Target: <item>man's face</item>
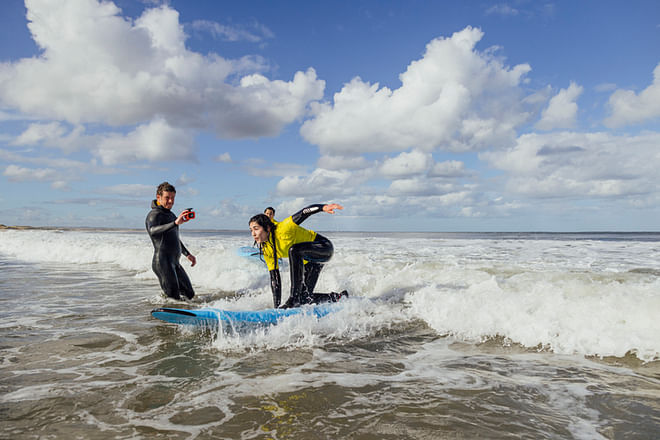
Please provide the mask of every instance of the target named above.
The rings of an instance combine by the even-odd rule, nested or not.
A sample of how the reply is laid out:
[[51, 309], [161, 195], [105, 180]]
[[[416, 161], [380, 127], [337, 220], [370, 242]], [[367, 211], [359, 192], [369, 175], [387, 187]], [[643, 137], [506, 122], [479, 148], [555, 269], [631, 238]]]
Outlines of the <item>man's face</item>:
[[274, 216], [274, 211], [270, 209], [266, 209], [264, 212], [266, 216], [267, 216], [272, 220]]
[[167, 209], [171, 209], [173, 206], [176, 194], [175, 192], [164, 191], [160, 194], [157, 194], [157, 203]]

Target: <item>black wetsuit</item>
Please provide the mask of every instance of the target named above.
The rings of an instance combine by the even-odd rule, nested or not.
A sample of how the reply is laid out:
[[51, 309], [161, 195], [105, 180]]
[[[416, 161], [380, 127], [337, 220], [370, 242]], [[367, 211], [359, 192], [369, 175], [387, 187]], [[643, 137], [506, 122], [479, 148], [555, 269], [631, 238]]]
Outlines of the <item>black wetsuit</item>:
[[[302, 304], [336, 301], [341, 294], [315, 294], [314, 289], [324, 264], [331, 259], [334, 249], [331, 241], [317, 232], [315, 238], [311, 241], [305, 241], [292, 244], [289, 248], [288, 253], [291, 282], [291, 294], [289, 300], [281, 307], [296, 307]], [[323, 205], [319, 204], [309, 206], [292, 215], [291, 219], [295, 225], [299, 225], [310, 216], [323, 210]], [[281, 280], [279, 269], [270, 270], [271, 285], [275, 307], [279, 306], [281, 295]], [[287, 224], [283, 220], [282, 225]], [[277, 226], [274, 233], [277, 234]], [[309, 262], [304, 265], [304, 261]]]
[[194, 297], [194, 291], [188, 276], [179, 262], [181, 255], [187, 256], [191, 255], [179, 239], [179, 227], [175, 223], [177, 216], [169, 210], [159, 205], [153, 199], [152, 208], [146, 218], [146, 227], [154, 247], [154, 253], [152, 263], [152, 268], [159, 280], [162, 289], [167, 296], [174, 299], [180, 299], [183, 295], [189, 299]]

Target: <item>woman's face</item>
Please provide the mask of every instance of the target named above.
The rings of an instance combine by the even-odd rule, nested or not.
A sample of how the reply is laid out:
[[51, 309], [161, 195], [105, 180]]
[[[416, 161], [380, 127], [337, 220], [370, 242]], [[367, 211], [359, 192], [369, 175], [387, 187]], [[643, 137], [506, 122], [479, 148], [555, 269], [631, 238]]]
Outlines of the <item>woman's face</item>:
[[260, 244], [266, 242], [268, 238], [268, 231], [256, 222], [251, 222], [249, 225], [252, 237], [256, 242]]

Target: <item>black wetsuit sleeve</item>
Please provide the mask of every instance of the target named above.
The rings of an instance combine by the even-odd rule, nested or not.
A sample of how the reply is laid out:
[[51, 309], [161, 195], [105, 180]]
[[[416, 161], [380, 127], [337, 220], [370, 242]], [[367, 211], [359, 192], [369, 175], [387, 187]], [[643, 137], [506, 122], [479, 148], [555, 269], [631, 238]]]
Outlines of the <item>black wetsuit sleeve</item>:
[[271, 287], [273, 298], [274, 306], [275, 308], [279, 307], [281, 300], [281, 278], [280, 273], [278, 268], [273, 270], [269, 271], [270, 277]]
[[180, 240], [181, 250], [182, 248], [182, 254], [187, 257], [191, 254]]
[[169, 223], [158, 225], [149, 225], [148, 228], [148, 232], [150, 236], [156, 236], [164, 233], [176, 226], [175, 222], [174, 221]]
[[319, 212], [323, 211], [324, 204], [314, 204], [308, 206], [297, 212], [291, 216], [293, 221], [297, 225], [299, 225], [310, 216]]

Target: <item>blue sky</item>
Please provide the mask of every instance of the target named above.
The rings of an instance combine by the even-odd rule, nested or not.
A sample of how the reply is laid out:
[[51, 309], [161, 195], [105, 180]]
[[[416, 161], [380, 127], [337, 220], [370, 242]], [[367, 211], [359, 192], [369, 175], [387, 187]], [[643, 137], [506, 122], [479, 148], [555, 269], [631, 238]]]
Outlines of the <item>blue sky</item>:
[[4, 207], [0, 223], [9, 225], [90, 226], [141, 228], [157, 184], [165, 180], [177, 185], [175, 211], [193, 206], [199, 214], [189, 228], [244, 229], [249, 217], [272, 204], [279, 219], [311, 203], [338, 202], [346, 207], [339, 215], [317, 217], [309, 226], [321, 230], [466, 231], [513, 231], [658, 230], [660, 209], [660, 4], [656, 1], [511, 1], [507, 2], [467, 1], [182, 1], [6, 0], [0, 6], [0, 201]]

